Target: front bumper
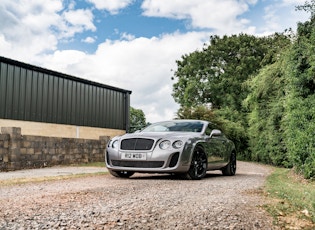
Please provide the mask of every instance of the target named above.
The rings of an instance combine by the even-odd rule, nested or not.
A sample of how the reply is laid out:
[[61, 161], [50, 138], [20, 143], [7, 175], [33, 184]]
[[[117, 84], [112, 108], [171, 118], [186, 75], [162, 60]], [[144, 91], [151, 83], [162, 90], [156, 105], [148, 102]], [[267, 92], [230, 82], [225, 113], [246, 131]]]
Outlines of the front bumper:
[[112, 149], [107, 149], [106, 152], [105, 163], [106, 161], [106, 167], [111, 170], [118, 171], [131, 171], [135, 172], [158, 173], [182, 173], [187, 172], [190, 166], [189, 162], [189, 156], [185, 152], [179, 151], [160, 151], [146, 152], [146, 160], [122, 159], [122, 155], [125, 151], [115, 151]]

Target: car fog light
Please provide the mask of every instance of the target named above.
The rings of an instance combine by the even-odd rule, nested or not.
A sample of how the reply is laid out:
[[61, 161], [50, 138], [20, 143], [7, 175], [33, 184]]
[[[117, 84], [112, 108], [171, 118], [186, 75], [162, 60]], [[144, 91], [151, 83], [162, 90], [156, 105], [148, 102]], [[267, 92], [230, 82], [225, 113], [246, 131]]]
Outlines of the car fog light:
[[170, 141], [166, 140], [162, 141], [159, 145], [159, 147], [163, 150], [167, 149], [167, 147], [168, 149], [171, 144]]

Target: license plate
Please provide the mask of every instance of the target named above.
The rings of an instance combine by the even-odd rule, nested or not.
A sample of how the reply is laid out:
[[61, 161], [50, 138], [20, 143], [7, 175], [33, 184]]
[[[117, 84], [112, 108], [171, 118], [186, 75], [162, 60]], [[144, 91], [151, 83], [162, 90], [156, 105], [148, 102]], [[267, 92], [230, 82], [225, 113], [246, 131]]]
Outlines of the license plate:
[[146, 154], [144, 153], [122, 153], [121, 157], [122, 159], [126, 159], [141, 160], [146, 160]]

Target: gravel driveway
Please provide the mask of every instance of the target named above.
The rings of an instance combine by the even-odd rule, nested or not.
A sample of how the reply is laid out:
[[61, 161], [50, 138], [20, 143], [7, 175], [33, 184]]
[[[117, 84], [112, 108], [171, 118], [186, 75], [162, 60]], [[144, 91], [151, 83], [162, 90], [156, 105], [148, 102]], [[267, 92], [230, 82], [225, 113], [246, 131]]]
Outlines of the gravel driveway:
[[238, 162], [238, 171], [234, 177], [223, 177], [220, 172], [209, 172], [203, 180], [198, 181], [180, 180], [168, 175], [136, 174], [129, 179], [121, 179], [113, 177], [109, 174], [42, 182], [30, 183], [0, 187], [0, 229], [145, 229], [276, 229], [272, 225], [272, 218], [260, 207], [265, 202], [256, 191], [263, 186], [266, 176], [271, 172], [269, 167], [252, 163]]

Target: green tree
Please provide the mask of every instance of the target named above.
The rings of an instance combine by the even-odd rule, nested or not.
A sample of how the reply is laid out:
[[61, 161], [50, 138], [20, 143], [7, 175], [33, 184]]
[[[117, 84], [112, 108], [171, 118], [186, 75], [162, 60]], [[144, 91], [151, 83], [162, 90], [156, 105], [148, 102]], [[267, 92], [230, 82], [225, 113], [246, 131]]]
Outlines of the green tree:
[[173, 98], [182, 106], [193, 106], [211, 103], [213, 108], [231, 107], [237, 110], [241, 110], [242, 106], [242, 101], [247, 97], [248, 91], [242, 85], [250, 76], [258, 72], [261, 67], [276, 61], [277, 53], [281, 50], [283, 46], [289, 44], [289, 39], [284, 34], [275, 34], [269, 37], [257, 37], [244, 34], [239, 35], [225, 36], [221, 38], [218, 36], [210, 36], [210, 46], [204, 47], [202, 51], [196, 51], [188, 55], [182, 56], [181, 60], [176, 61], [177, 65], [177, 70], [175, 71], [173, 79], [177, 81], [173, 85]]
[[310, 2], [307, 1], [303, 4], [305, 5], [300, 5], [295, 8], [298, 10], [309, 12], [311, 13], [311, 17], [312, 19], [315, 15], [315, 0], [311, 0]]
[[288, 154], [295, 168], [302, 172], [306, 178], [315, 178], [315, 92], [315, 18], [313, 12], [310, 20], [303, 23], [298, 23], [297, 38], [290, 51], [288, 60], [286, 92], [287, 96], [285, 109], [286, 115], [284, 122], [285, 128], [285, 142], [288, 152]]
[[[275, 63], [268, 65], [260, 70], [259, 74], [253, 77], [246, 82], [250, 92], [243, 104], [249, 111], [249, 126], [248, 130], [249, 138], [249, 143], [252, 159], [272, 164], [286, 166], [286, 167], [293, 166], [307, 178], [315, 177], [315, 140], [314, 136], [315, 124], [315, 57], [314, 53], [315, 49], [315, 25], [314, 14], [312, 13], [311, 20], [304, 23], [299, 23], [297, 33], [290, 45], [279, 54], [278, 59]], [[314, 12], [314, 0], [311, 5], [309, 2], [299, 8]]]
[[129, 132], [131, 133], [141, 129], [145, 127], [146, 125], [146, 120], [144, 112], [140, 109], [136, 109], [132, 107], [130, 107], [130, 128]]
[[244, 34], [239, 35], [225, 36], [221, 38], [218, 36], [211, 36], [209, 46], [204, 47], [202, 51], [196, 51], [188, 55], [182, 56], [181, 60], [177, 60], [177, 70], [175, 71], [173, 79], [177, 81], [173, 85], [173, 98], [183, 107], [193, 107], [208, 104], [210, 104], [218, 119], [223, 123], [225, 127], [234, 127], [236, 132], [233, 139], [238, 147], [238, 151], [246, 154], [248, 138], [245, 131], [247, 127], [247, 122], [246, 111], [242, 105], [243, 100], [248, 96], [249, 89], [243, 85], [251, 76], [257, 74], [260, 68], [266, 65], [273, 63], [277, 60], [277, 55], [283, 47], [290, 43], [290, 39], [285, 34], [277, 34], [267, 37], [257, 37]]
[[259, 74], [249, 79], [246, 83], [250, 90], [250, 92], [243, 104], [248, 108], [248, 122], [249, 126], [248, 130], [249, 142], [249, 146], [252, 160], [259, 161], [270, 164], [290, 167], [291, 165], [288, 158], [283, 138], [283, 131], [282, 122], [284, 117], [285, 95], [285, 80], [286, 58], [286, 52], [284, 51], [278, 61], [261, 69]]
[[205, 120], [215, 122], [215, 116], [213, 112], [214, 111], [209, 108], [208, 108], [205, 106], [199, 105], [201, 106], [191, 107], [181, 107], [177, 112], [177, 117], [181, 119], [190, 119]]

